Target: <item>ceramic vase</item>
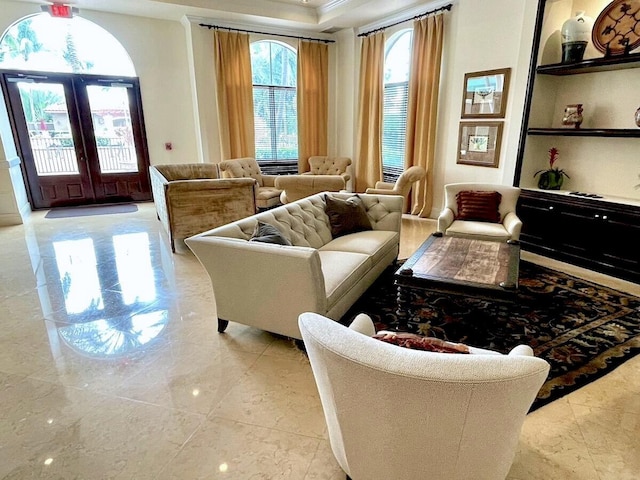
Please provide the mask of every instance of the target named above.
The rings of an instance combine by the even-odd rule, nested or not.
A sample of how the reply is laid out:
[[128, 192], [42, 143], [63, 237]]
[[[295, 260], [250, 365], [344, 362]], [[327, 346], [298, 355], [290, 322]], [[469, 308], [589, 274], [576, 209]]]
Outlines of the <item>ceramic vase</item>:
[[579, 128], [583, 120], [583, 111], [582, 104], [572, 104], [566, 106], [564, 114], [562, 121], [562, 124], [566, 126], [574, 126], [575, 128]]
[[571, 63], [583, 60], [585, 50], [591, 36], [592, 27], [594, 22], [592, 18], [586, 16], [584, 11], [578, 11], [575, 16], [569, 19], [563, 23], [561, 31], [562, 43], [562, 63]]
[[564, 176], [561, 173], [554, 170], [546, 170], [548, 171], [541, 172], [538, 181], [538, 188], [546, 190], [558, 190], [562, 188]]

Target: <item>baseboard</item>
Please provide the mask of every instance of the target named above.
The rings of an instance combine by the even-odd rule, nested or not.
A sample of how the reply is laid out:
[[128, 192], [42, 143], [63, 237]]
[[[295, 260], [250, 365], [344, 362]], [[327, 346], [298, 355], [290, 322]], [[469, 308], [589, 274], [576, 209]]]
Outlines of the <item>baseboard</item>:
[[10, 226], [21, 225], [24, 223], [22, 215], [18, 213], [11, 213], [7, 214], [0, 214], [0, 226]]

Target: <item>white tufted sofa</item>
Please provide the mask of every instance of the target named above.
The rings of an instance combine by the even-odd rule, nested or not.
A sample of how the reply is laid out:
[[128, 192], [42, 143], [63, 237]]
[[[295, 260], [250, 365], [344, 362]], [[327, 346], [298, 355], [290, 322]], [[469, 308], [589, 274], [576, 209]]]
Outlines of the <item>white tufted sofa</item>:
[[[301, 340], [297, 317], [304, 312], [315, 312], [336, 320], [340, 319], [353, 304], [385, 269], [398, 258], [403, 198], [398, 196], [360, 194], [374, 229], [332, 238], [329, 220], [325, 212], [325, 193], [320, 193], [237, 221], [188, 238], [185, 242], [203, 265], [210, 276], [216, 301], [218, 319], [218, 331], [223, 332], [229, 320]], [[258, 220], [278, 227], [291, 242], [292, 247], [248, 241], [255, 229]], [[353, 195], [349, 193], [330, 193], [337, 198], [346, 199]]]

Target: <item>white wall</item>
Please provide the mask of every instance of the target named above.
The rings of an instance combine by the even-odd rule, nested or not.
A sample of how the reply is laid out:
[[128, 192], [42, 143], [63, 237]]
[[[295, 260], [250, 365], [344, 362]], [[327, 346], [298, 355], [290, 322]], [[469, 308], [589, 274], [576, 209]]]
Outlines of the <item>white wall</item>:
[[[481, 9], [475, 0], [458, 0], [447, 17], [438, 134], [436, 153], [438, 164], [434, 172], [435, 187], [433, 217], [441, 209], [443, 183], [462, 181], [483, 181], [507, 184], [512, 183], [522, 113], [537, 0], [483, 0]], [[82, 10], [81, 15], [106, 29], [120, 41], [130, 54], [140, 78], [147, 135], [152, 164], [200, 162], [217, 162], [221, 158], [216, 110], [212, 33], [208, 30], [191, 24]], [[500, 163], [497, 169], [456, 164], [457, 145], [464, 73], [506, 67], [512, 67], [512, 74], [502, 142]], [[336, 33], [337, 43], [330, 47], [330, 87], [329, 154], [355, 157], [359, 40], [352, 29]], [[0, 31], [25, 15], [39, 12], [39, 5], [2, 0], [0, 15]], [[172, 142], [174, 147], [170, 152], [164, 150], [164, 142]]]
[[[442, 207], [443, 185], [447, 183], [473, 181], [512, 185], [513, 181], [526, 88], [537, 4], [537, 0], [484, 0], [480, 9], [477, 0], [457, 0], [450, 12], [445, 14], [445, 35], [439, 107], [438, 140], [436, 147], [436, 164], [434, 170], [434, 204], [431, 216], [436, 217]], [[458, 136], [465, 73], [508, 67], [512, 69], [502, 141], [499, 168], [491, 168], [457, 164]], [[339, 78], [351, 77], [352, 82], [340, 82], [340, 90], [338, 94], [342, 99], [336, 120], [340, 132], [350, 132], [353, 140], [357, 94], [359, 42], [351, 32], [339, 32], [338, 62]], [[352, 142], [352, 151], [345, 154], [353, 156], [355, 149]], [[346, 149], [348, 142], [340, 142], [341, 147]]]
[[[196, 161], [197, 155], [196, 141], [187, 56], [187, 50], [184, 28], [177, 22], [114, 14], [101, 13], [88, 10], [81, 10], [80, 15], [105, 29], [120, 41], [131, 57], [141, 84], [142, 99], [151, 164], [160, 164], [176, 162]], [[25, 16], [41, 12], [39, 4], [21, 3], [3, 0], [0, 12], [0, 32], [4, 32], [9, 26]], [[164, 149], [165, 142], [172, 142], [174, 149], [169, 152]]]
[[[511, 185], [513, 181], [523, 112], [537, 3], [537, 0], [527, 0], [515, 2], [511, 0], [483, 0], [481, 9], [476, 0], [459, 0], [452, 9], [447, 27], [441, 97], [439, 140], [437, 147], [438, 168], [434, 171], [434, 208], [431, 216], [436, 216], [442, 206], [443, 184], [459, 182], [484, 182]], [[498, 168], [485, 167], [457, 164], [458, 148], [458, 136], [463, 94], [465, 73], [502, 68], [511, 68], [511, 73]]]

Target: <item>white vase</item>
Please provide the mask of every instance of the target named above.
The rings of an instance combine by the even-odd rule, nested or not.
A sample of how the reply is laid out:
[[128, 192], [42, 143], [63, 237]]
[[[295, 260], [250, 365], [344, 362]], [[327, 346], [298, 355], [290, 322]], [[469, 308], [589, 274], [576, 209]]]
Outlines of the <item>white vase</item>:
[[569, 19], [563, 23], [561, 32], [562, 40], [562, 63], [568, 63], [577, 62], [582, 60], [584, 55], [585, 50], [591, 36], [594, 20], [586, 15], [584, 11], [578, 11], [575, 16]]

